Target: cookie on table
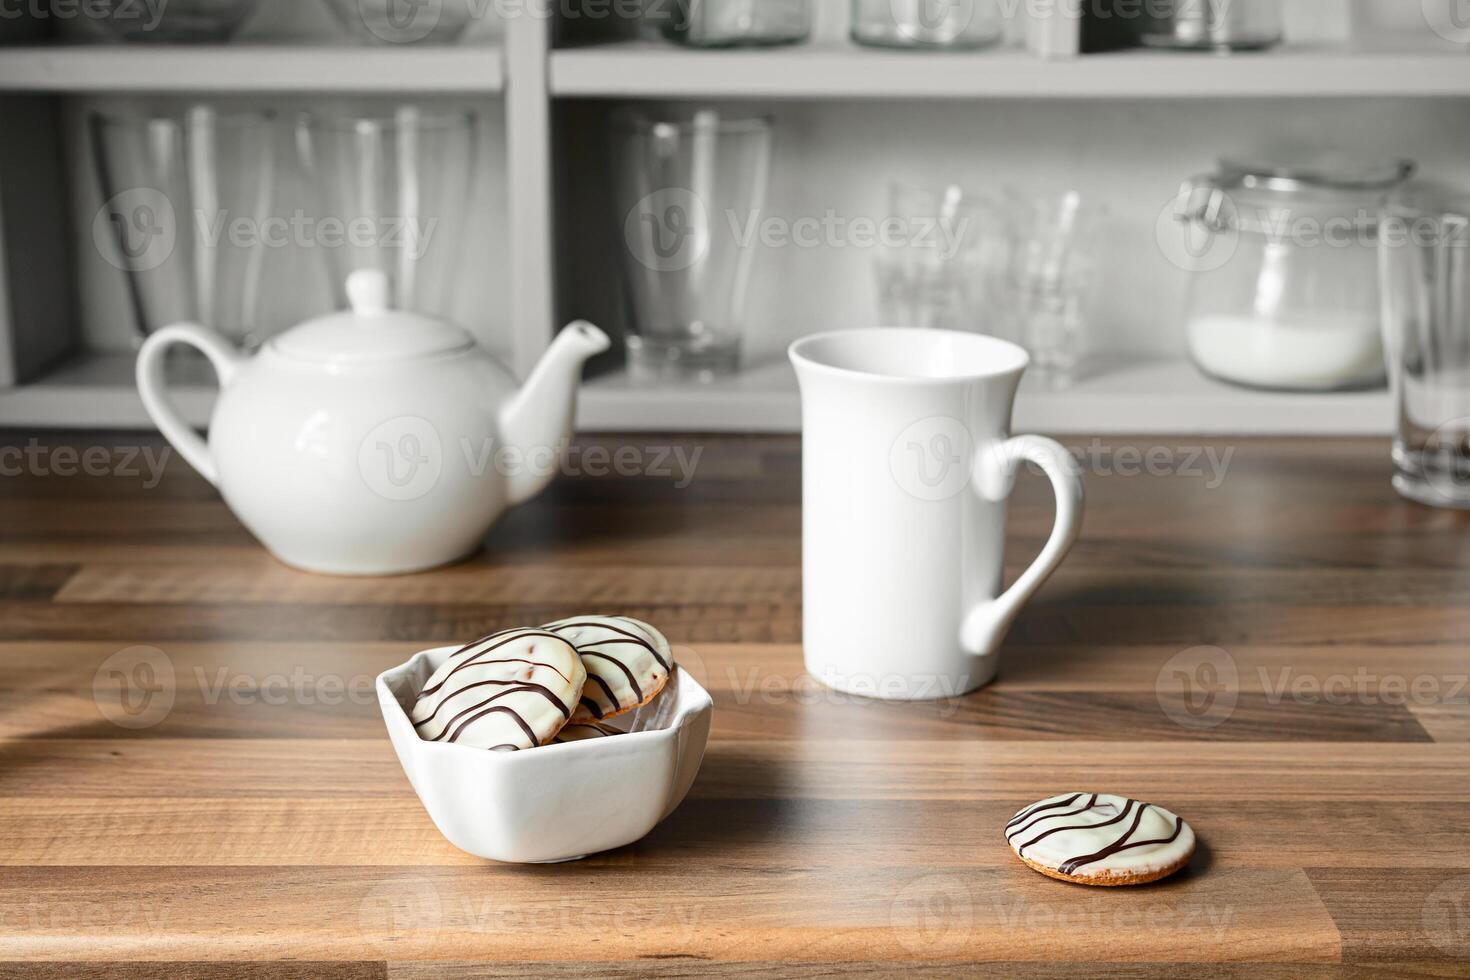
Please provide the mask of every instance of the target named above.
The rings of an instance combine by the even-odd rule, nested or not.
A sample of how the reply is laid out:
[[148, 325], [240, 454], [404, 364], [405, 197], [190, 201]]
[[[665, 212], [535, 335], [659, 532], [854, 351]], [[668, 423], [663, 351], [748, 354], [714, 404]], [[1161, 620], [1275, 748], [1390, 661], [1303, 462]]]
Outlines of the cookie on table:
[[651, 701], [667, 685], [674, 663], [670, 644], [660, 632], [643, 622], [623, 616], [577, 616], [548, 624], [543, 628], [564, 638], [577, 649], [587, 672], [587, 680], [571, 722], [600, 721], [630, 711]]
[[432, 674], [417, 697], [409, 716], [423, 739], [503, 751], [524, 749], [548, 743], [571, 718], [587, 678], [582, 659], [569, 642], [547, 629], [506, 629], [470, 643], [454, 653]]
[[1195, 835], [1191, 827], [1177, 815], [1161, 807], [1117, 795], [1072, 792], [1042, 800], [1018, 812], [1005, 827], [1006, 839], [1022, 861], [1037, 872], [1060, 880], [1095, 886], [1118, 886], [1144, 884], [1172, 875], [1187, 865], [1195, 850]]

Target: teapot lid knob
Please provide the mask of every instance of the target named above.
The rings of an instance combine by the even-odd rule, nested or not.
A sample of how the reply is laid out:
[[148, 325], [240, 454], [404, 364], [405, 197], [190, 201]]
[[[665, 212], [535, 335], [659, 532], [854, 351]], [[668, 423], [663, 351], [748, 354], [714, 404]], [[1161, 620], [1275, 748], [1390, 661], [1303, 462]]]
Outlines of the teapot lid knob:
[[352, 271], [347, 278], [345, 289], [351, 309], [356, 314], [364, 316], [376, 316], [381, 315], [389, 310], [390, 283], [388, 275], [380, 269], [365, 268]]

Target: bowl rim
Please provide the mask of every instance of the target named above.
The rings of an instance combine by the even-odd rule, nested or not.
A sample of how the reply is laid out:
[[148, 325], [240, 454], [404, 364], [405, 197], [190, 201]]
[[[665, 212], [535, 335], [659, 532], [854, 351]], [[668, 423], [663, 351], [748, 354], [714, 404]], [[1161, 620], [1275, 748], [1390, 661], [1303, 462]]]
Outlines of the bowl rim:
[[536, 746], [536, 752], [530, 756], [524, 755], [528, 750], [494, 752], [472, 746], [423, 740], [418, 735], [407, 712], [388, 684], [389, 680], [400, 678], [412, 671], [417, 663], [443, 652], [453, 653], [463, 645], [446, 645], [418, 651], [405, 662], [381, 672], [375, 680], [375, 689], [387, 725], [404, 729], [416, 744], [415, 751], [458, 753], [462, 759], [490, 760], [488, 764], [505, 766], [520, 765], [523, 758], [544, 758], [543, 753], [577, 751], [587, 752], [604, 751], [620, 753], [630, 747], [629, 739], [645, 742], [673, 739], [698, 714], [713, 707], [712, 695], [686, 670], [680, 668], [675, 710], [666, 727], [621, 733], [617, 738], [596, 738]]

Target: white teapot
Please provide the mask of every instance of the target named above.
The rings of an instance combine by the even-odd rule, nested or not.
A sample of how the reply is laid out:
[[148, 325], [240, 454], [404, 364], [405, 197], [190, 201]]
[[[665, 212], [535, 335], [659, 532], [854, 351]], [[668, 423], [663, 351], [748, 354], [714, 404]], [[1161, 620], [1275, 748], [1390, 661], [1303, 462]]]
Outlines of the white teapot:
[[[472, 553], [501, 511], [536, 494], [550, 481], [571, 428], [581, 367], [589, 357], [609, 348], [608, 336], [592, 324], [578, 321], [562, 330], [518, 392], [512, 375], [456, 324], [388, 308], [389, 280], [378, 270], [358, 270], [346, 283], [351, 309], [312, 319], [271, 339], [255, 357], [246, 357], [218, 334], [194, 323], [168, 326], [147, 337], [138, 354], [136, 373], [143, 404], [165, 437], [220, 493], [239, 519], [283, 562], [310, 571], [355, 575], [405, 573], [448, 563]], [[175, 342], [194, 346], [213, 363], [221, 388], [206, 443], [177, 414], [165, 396], [164, 353]]]

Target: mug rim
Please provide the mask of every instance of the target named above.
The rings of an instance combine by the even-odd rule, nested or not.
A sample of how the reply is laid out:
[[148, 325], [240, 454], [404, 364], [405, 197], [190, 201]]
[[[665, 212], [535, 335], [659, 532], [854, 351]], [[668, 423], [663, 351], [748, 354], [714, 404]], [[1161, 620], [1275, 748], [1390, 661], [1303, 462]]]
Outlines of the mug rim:
[[[807, 335], [796, 340], [787, 347], [788, 356], [794, 366], [848, 379], [865, 380], [883, 384], [937, 386], [971, 383], [1022, 374], [1030, 366], [1030, 355], [1023, 347], [1009, 340], [984, 334], [935, 328], [877, 326], [872, 327], [840, 328]], [[1014, 361], [1009, 365], [981, 371], [972, 371], [940, 377], [934, 377], [881, 373], [836, 365], [814, 358], [803, 349], [834, 338], [856, 338], [863, 336], [943, 337], [960, 338], [962, 343], [976, 343], [1004, 350]]]

